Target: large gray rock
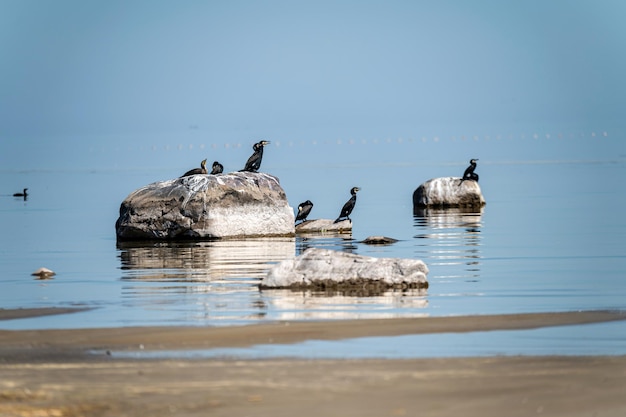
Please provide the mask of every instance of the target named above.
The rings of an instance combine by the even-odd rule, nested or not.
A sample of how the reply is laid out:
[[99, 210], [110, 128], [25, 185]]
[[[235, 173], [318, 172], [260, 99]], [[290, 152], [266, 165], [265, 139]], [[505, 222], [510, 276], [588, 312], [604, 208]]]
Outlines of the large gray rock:
[[291, 236], [295, 234], [293, 209], [289, 206], [285, 193], [276, 177], [264, 173], [236, 172], [235, 173], [215, 175], [194, 175], [150, 184], [131, 193], [121, 204], [119, 217], [116, 223], [116, 232], [118, 240], [173, 239], [211, 239], [229, 237]]
[[451, 207], [457, 207], [478, 209], [486, 204], [479, 185], [477, 181], [469, 180], [461, 181], [461, 178], [455, 177], [442, 177], [429, 180], [420, 185], [415, 191], [413, 195], [413, 200], [414, 208], [425, 207], [440, 207], [444, 208]]
[[282, 261], [269, 270], [268, 275], [261, 281], [260, 288], [323, 289], [347, 289], [357, 287], [373, 286], [384, 288], [428, 288], [428, 282], [426, 276], [429, 271], [425, 263], [420, 260], [392, 258], [377, 258], [318, 248], [310, 248], [296, 258]]

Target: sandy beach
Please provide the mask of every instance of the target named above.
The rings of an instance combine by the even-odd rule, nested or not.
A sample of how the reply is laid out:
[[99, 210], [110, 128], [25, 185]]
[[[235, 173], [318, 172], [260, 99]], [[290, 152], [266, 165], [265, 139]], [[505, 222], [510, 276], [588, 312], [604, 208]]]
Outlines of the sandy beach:
[[[384, 360], [310, 360], [274, 359], [252, 360], [226, 359], [130, 359], [116, 356], [115, 352], [126, 350], [195, 349], [218, 347], [237, 347], [271, 343], [293, 343], [310, 339], [329, 340], [367, 336], [389, 336], [407, 334], [529, 328], [620, 320], [626, 318], [622, 312], [584, 312], [319, 322], [292, 322], [220, 328], [200, 327], [165, 327], [0, 331], [0, 416], [294, 416], [447, 416], [452, 415], [475, 416], [621, 416], [626, 415], [626, 356], [583, 357], [504, 357]], [[0, 310], [0, 320], [68, 312], [48, 310]], [[94, 355], [86, 352], [94, 349], [104, 353]]]

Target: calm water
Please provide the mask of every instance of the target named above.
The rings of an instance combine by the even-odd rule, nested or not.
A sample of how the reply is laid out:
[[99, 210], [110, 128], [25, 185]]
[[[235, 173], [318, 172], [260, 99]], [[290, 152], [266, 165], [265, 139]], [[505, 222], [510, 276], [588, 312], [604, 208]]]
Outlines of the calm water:
[[[279, 177], [293, 208], [307, 198], [316, 203], [310, 218], [335, 218], [352, 185], [362, 187], [353, 216], [353, 235], [281, 239], [257, 239], [215, 242], [130, 245], [117, 245], [114, 228], [120, 202], [133, 190], [145, 184], [177, 175], [170, 169], [91, 169], [7, 170], [0, 172], [2, 238], [0, 254], [0, 308], [91, 306], [90, 312], [0, 322], [1, 329], [101, 327], [147, 325], [235, 325], [281, 320], [307, 320], [484, 314], [601, 309], [626, 309], [626, 221], [623, 208], [626, 202], [626, 160], [623, 155], [608, 155], [599, 159], [532, 160], [516, 161], [496, 157], [479, 161], [480, 185], [488, 204], [480, 214], [438, 210], [413, 215], [412, 192], [422, 182], [435, 176], [460, 175], [466, 162], [433, 161], [417, 163], [349, 164], [338, 161], [329, 165], [277, 163], [266, 171]], [[283, 291], [258, 291], [257, 284], [272, 263], [298, 255], [307, 247], [324, 247], [377, 257], [402, 257], [422, 259], [428, 264], [430, 287], [427, 292], [389, 292], [381, 294], [323, 294]], [[400, 240], [391, 246], [369, 246], [358, 242], [369, 235], [386, 235]], [[29, 274], [43, 265], [57, 272], [53, 280], [35, 280]], [[610, 340], [621, 340], [614, 334], [626, 334], [626, 325], [607, 325]], [[9, 195], [28, 185], [31, 196], [26, 201]]]

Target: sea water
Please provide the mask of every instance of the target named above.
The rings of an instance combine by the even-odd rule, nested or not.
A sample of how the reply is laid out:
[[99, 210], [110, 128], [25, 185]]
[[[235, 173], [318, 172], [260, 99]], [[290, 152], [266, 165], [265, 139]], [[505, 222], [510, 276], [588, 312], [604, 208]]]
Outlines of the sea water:
[[[309, 218], [335, 218], [353, 186], [360, 186], [351, 235], [168, 243], [117, 244], [114, 227], [121, 201], [133, 190], [154, 181], [170, 179], [197, 165], [208, 154], [218, 159], [223, 152], [227, 172], [239, 169], [251, 151], [241, 147], [189, 147], [141, 146], [117, 149], [79, 148], [75, 161], [68, 156], [65, 163], [38, 161], [36, 166], [18, 167], [8, 161], [0, 172], [0, 212], [3, 237], [0, 244], [0, 308], [60, 307], [90, 307], [79, 313], [0, 322], [1, 329], [70, 328], [161, 325], [224, 326], [287, 320], [323, 320], [493, 314], [626, 308], [626, 221], [623, 214], [626, 195], [626, 153], [618, 142], [608, 146], [591, 134], [584, 138], [514, 139], [509, 147], [499, 143], [507, 138], [468, 144], [453, 138], [447, 144], [414, 140], [395, 141], [275, 142], [267, 147], [261, 171], [278, 176], [292, 207], [309, 198], [315, 205]], [[309, 247], [322, 247], [370, 256], [423, 259], [430, 269], [428, 291], [390, 291], [376, 294], [295, 292], [286, 290], [258, 290], [259, 281], [274, 263], [296, 256]], [[412, 194], [419, 184], [433, 177], [461, 175], [470, 158], [479, 158], [477, 171], [487, 204], [480, 212], [445, 211], [413, 212]], [[375, 234], [399, 239], [394, 245], [368, 246], [360, 241]], [[39, 280], [29, 274], [41, 266], [57, 272], [51, 280]], [[619, 340], [626, 326], [611, 325], [606, 340]], [[28, 199], [11, 196], [29, 186]], [[574, 335], [580, 325], [567, 327]], [[426, 146], [432, 158], [421, 153]]]

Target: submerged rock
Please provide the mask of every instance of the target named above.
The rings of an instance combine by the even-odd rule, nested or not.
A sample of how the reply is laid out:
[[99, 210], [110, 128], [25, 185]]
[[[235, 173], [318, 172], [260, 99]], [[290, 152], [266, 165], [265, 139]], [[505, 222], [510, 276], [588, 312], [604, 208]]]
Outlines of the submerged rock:
[[116, 232], [118, 240], [179, 239], [211, 239], [233, 237], [294, 236], [294, 210], [289, 206], [285, 193], [276, 177], [265, 173], [235, 172], [221, 175], [194, 175], [150, 184], [131, 193], [121, 204], [119, 217], [116, 223]]
[[393, 238], [382, 236], [370, 236], [359, 242], [362, 243], [372, 245], [387, 245], [392, 244], [397, 242], [398, 240]]
[[351, 233], [352, 229], [352, 222], [347, 219], [336, 223], [331, 219], [318, 219], [314, 220], [308, 220], [298, 224], [295, 227], [296, 233], [324, 233], [328, 232], [337, 233]]
[[451, 207], [474, 208], [476, 209], [485, 205], [486, 203], [477, 181], [469, 180], [462, 181], [457, 177], [442, 177], [429, 180], [420, 185], [415, 191], [413, 195], [413, 200], [414, 208], [427, 207], [440, 207], [444, 208]]
[[427, 278], [428, 268], [422, 260], [391, 258], [377, 258], [318, 248], [309, 248], [301, 255], [293, 259], [282, 261], [270, 269], [266, 277], [261, 281], [260, 288], [321, 289], [344, 289], [366, 287], [407, 289], [408, 288], [428, 288]]
[[37, 279], [49, 279], [56, 274], [55, 272], [47, 268], [43, 267], [41, 267], [32, 273], [31, 275], [37, 277]]

